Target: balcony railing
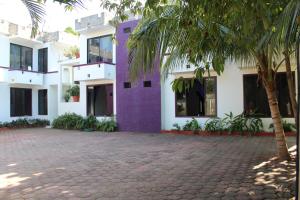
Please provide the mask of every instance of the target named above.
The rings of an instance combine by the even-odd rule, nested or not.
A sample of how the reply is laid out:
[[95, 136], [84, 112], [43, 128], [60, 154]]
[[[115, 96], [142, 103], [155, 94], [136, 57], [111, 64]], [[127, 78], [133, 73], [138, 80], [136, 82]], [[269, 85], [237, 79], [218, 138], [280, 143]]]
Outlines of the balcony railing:
[[10, 68], [8, 71], [8, 82], [12, 84], [20, 84], [39, 85], [43, 85], [43, 73], [41, 73], [37, 71], [28, 70], [18, 69], [14, 69]]
[[77, 65], [73, 66], [74, 72], [74, 81], [78, 81], [97, 80], [115, 80], [116, 75], [116, 71], [115, 64], [111, 63], [104, 62], [101, 62], [97, 63], [87, 64]]

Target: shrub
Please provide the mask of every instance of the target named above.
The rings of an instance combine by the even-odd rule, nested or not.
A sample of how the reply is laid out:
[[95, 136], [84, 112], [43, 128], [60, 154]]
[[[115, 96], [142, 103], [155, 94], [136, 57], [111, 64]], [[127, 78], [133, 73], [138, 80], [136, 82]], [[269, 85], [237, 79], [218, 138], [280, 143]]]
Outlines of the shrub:
[[83, 118], [77, 122], [76, 127], [76, 129], [88, 131], [92, 131], [96, 129], [97, 123], [98, 122], [95, 116], [89, 115], [88, 117], [84, 118]]
[[209, 119], [206, 121], [204, 127], [205, 125], [205, 131], [212, 131], [210, 132], [218, 131], [222, 131], [224, 129], [223, 124], [221, 119], [217, 117], [218, 118], [213, 118]]
[[191, 118], [193, 119], [191, 121], [187, 121], [185, 125], [183, 126], [183, 130], [193, 131], [200, 130], [201, 130], [201, 127], [198, 122], [195, 118]]
[[[291, 132], [296, 131], [296, 125], [294, 123], [290, 123], [285, 120], [282, 121], [283, 128], [285, 132]], [[274, 125], [272, 122], [269, 126], [270, 129], [273, 129], [274, 132]]]
[[100, 121], [98, 121], [97, 125], [96, 130], [106, 132], [113, 132], [117, 130], [117, 125], [116, 121], [112, 118], [108, 118], [110, 119], [104, 119]]
[[175, 130], [180, 131], [181, 129], [180, 125], [178, 123], [174, 123], [173, 125], [174, 129], [171, 130]]
[[250, 117], [246, 117], [246, 131], [254, 133], [259, 132], [261, 132], [263, 129], [263, 123], [261, 119], [257, 117], [252, 117], [248, 116]]
[[53, 120], [52, 125], [53, 128], [60, 129], [67, 129], [72, 130], [76, 129], [78, 123], [83, 119], [82, 116], [78, 115], [74, 113], [67, 113], [65, 114], [60, 116]]
[[44, 119], [32, 119], [20, 118], [15, 120], [14, 120], [10, 122], [4, 122], [0, 124], [0, 127], [13, 128], [22, 128], [39, 127], [44, 127], [48, 125], [49, 125], [49, 121]]
[[228, 113], [230, 114], [225, 114], [226, 118], [222, 119], [222, 123], [224, 124], [224, 130], [231, 132], [242, 132], [240, 133], [246, 132], [250, 132], [254, 133], [257, 132], [262, 131], [263, 127], [263, 125], [262, 120], [255, 115], [256, 114], [248, 115], [246, 116], [244, 113], [234, 116], [232, 112]]

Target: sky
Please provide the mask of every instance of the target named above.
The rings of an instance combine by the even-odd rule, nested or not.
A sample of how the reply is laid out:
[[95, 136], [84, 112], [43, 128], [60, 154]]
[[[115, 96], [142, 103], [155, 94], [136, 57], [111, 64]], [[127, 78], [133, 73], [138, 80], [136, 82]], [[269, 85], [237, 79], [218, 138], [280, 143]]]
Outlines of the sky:
[[[64, 6], [59, 4], [60, 3], [55, 3], [51, 0], [47, 0], [45, 6], [46, 14], [44, 18], [44, 22], [40, 26], [40, 30], [46, 31], [50, 31], [63, 30], [67, 27], [70, 26], [74, 28], [75, 24], [75, 20], [82, 17], [87, 16], [101, 12], [100, 3], [101, 0], [83, 0], [85, 8], [76, 8], [72, 11], [65, 11]], [[30, 16], [21, 0], [0, 0], [0, 18], [11, 22], [26, 26], [31, 24]]]

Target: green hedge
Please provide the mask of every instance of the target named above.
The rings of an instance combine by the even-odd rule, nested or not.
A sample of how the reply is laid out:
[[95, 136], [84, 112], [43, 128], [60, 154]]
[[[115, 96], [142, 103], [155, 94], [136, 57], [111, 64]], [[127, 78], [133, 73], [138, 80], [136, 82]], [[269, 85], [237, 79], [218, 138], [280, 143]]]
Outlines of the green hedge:
[[78, 123], [83, 119], [82, 116], [78, 115], [74, 113], [67, 113], [65, 114], [60, 116], [53, 120], [52, 125], [53, 128], [60, 129], [64, 129], [73, 130], [77, 129], [77, 123]]
[[93, 116], [89, 116], [84, 118], [81, 116], [74, 113], [67, 113], [65, 114], [60, 116], [53, 120], [52, 125], [53, 128], [59, 129], [72, 130], [93, 131], [98, 130], [96, 131], [112, 132], [117, 130], [117, 124], [113, 118], [104, 119], [100, 121], [99, 121]]
[[25, 128], [40, 127], [44, 127], [50, 124], [49, 121], [50, 120], [40, 119], [33, 119], [19, 118], [21, 119], [14, 120], [10, 122], [0, 122], [0, 128]]

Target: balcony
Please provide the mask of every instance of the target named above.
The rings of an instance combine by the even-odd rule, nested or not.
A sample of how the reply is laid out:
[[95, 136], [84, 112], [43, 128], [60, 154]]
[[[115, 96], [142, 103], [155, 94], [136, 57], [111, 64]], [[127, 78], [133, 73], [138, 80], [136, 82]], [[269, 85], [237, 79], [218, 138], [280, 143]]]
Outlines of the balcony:
[[38, 85], [43, 85], [43, 78], [44, 74], [36, 71], [30, 71], [15, 69], [9, 69], [8, 72], [8, 83], [13, 84], [19, 84]]
[[79, 81], [98, 80], [115, 80], [116, 75], [116, 71], [115, 64], [110, 63], [106, 63], [102, 62], [102, 63], [91, 64], [77, 65], [73, 66], [74, 70], [74, 81]]

